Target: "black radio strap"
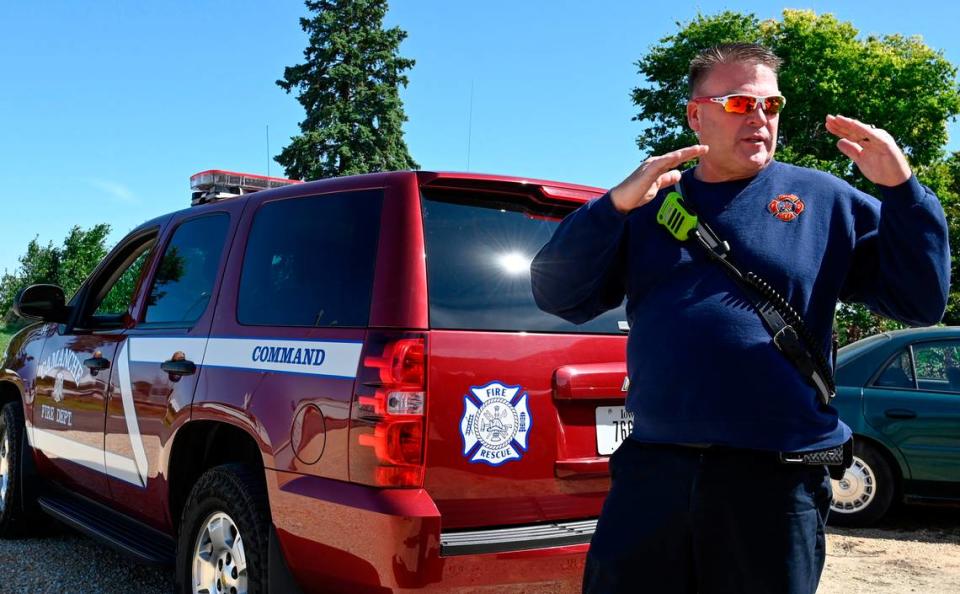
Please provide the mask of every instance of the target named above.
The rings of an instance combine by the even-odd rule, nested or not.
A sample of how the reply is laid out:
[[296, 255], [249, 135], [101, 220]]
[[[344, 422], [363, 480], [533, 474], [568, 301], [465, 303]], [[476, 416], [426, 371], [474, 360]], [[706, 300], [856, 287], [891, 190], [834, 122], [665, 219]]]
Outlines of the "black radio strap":
[[[768, 283], [752, 272], [742, 273], [731, 259], [729, 244], [718, 237], [703, 220], [697, 217], [697, 224], [690, 232], [712, 260], [720, 264], [729, 277], [741, 287], [744, 295], [754, 308], [773, 338], [774, 345], [800, 372], [806, 381], [815, 388], [822, 403], [829, 404], [836, 392], [832, 370], [802, 319], [784, 298]], [[682, 198], [683, 194], [679, 183], [674, 186]], [[690, 206], [684, 203], [684, 208], [690, 212]]]

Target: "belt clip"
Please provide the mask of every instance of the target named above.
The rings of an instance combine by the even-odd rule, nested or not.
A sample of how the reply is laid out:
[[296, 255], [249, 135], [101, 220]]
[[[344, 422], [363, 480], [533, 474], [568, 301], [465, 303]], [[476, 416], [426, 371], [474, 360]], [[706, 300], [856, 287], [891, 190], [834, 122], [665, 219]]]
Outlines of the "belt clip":
[[713, 259], [723, 259], [730, 251], [730, 246], [728, 242], [719, 240], [712, 230], [706, 224], [700, 221], [693, 233], [703, 247], [705, 247]]

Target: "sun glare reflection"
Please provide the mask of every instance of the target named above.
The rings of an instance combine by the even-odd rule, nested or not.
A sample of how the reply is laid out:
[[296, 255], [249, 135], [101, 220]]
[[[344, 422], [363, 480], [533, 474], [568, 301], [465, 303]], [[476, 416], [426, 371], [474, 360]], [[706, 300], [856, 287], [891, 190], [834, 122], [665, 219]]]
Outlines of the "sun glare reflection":
[[509, 275], [516, 276], [529, 273], [529, 270], [532, 259], [518, 252], [511, 252], [498, 256], [497, 261], [500, 267]]

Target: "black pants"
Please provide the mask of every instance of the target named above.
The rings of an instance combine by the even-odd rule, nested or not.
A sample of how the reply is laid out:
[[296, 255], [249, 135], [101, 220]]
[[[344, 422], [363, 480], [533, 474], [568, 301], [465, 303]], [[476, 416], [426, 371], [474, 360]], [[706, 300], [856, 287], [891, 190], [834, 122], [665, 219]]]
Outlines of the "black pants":
[[728, 449], [642, 444], [629, 439], [611, 456], [612, 485], [588, 553], [583, 584], [584, 593], [740, 593], [811, 594], [816, 591], [825, 560], [824, 526], [831, 498], [830, 479], [824, 466], [782, 465], [773, 454]]

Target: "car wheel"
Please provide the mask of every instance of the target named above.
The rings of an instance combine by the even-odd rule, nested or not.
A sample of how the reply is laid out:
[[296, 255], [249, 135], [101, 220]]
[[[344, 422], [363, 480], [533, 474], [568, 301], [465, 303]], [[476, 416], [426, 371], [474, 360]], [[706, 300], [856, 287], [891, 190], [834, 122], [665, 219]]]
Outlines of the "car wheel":
[[257, 594], [267, 592], [267, 571], [270, 518], [263, 478], [239, 463], [217, 466], [203, 474], [192, 489], [182, 514], [177, 555], [177, 571], [178, 591], [186, 593], [225, 594]]
[[23, 459], [25, 442], [23, 410], [20, 402], [16, 401], [7, 403], [0, 408], [0, 537], [6, 538], [24, 535], [28, 527], [41, 525], [35, 521], [40, 514], [33, 502], [23, 502]]
[[853, 461], [852, 466], [846, 470], [842, 479], [832, 481], [833, 497], [829, 519], [831, 524], [842, 526], [867, 526], [879, 520], [889, 509], [894, 499], [895, 485], [894, 475], [889, 465], [876, 448], [860, 442], [855, 442]]

